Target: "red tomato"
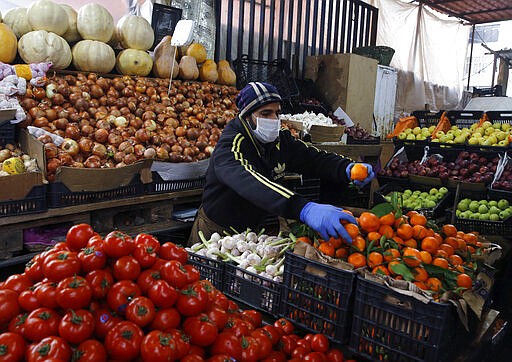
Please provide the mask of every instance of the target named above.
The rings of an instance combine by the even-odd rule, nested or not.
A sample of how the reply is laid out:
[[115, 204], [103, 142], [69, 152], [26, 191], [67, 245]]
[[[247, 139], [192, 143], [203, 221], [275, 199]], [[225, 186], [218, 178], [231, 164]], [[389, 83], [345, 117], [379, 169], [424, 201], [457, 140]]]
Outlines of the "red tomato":
[[216, 289], [214, 289], [213, 292], [213, 306], [215, 306], [223, 310], [228, 311], [229, 303], [230, 301], [225, 294], [222, 293]]
[[188, 270], [178, 261], [172, 260], [165, 263], [161, 270], [161, 275], [163, 280], [167, 281], [170, 285], [178, 289], [184, 288], [188, 283], [189, 285], [188, 278]]
[[189, 354], [180, 359], [180, 362], [201, 362], [205, 361], [204, 358], [199, 355], [195, 354]]
[[118, 323], [122, 320], [121, 318], [112, 314], [112, 312], [107, 309], [99, 309], [94, 313], [95, 323], [95, 329], [94, 333], [96, 337], [102, 340], [104, 339], [108, 331], [110, 330]]
[[147, 291], [148, 296], [154, 303], [157, 307], [162, 308], [169, 308], [174, 306], [179, 296], [179, 292], [167, 282], [163, 280], [156, 280], [153, 284]]
[[178, 328], [181, 323], [181, 317], [178, 311], [174, 308], [168, 308], [166, 309], [161, 309], [156, 312], [153, 320], [150, 326], [150, 330], [169, 331], [167, 330]]
[[259, 355], [258, 359], [263, 359], [265, 358], [271, 353], [272, 349], [272, 342], [269, 336], [262, 329], [258, 329], [252, 332], [251, 331], [251, 336], [255, 338], [259, 347]]
[[80, 261], [81, 267], [82, 272], [86, 274], [91, 271], [100, 269], [104, 268], [107, 262], [107, 257], [102, 248], [98, 246], [94, 246], [90, 247], [87, 247], [83, 249], [78, 253], [78, 257]]
[[314, 351], [305, 355], [303, 358], [304, 361], [317, 362], [326, 362], [326, 357], [324, 353]]
[[25, 322], [24, 337], [29, 340], [33, 341], [38, 342], [47, 337], [52, 336], [56, 336], [58, 333], [59, 317], [57, 313], [51, 309], [42, 307], [30, 312]]
[[73, 354], [73, 362], [107, 362], [107, 353], [102, 343], [98, 341], [93, 339], [89, 339], [81, 343], [76, 349]]
[[29, 277], [24, 274], [14, 274], [10, 276], [3, 282], [3, 286], [2, 289], [9, 289], [15, 291], [16, 293], [20, 293], [25, 290], [33, 286], [33, 282], [32, 281]]
[[155, 254], [159, 252], [161, 246], [160, 243], [157, 238], [151, 235], [143, 233], [139, 233], [134, 239], [136, 246], [146, 246], [150, 247], [154, 250]]
[[216, 325], [219, 330], [223, 330], [228, 320], [228, 315], [226, 311], [221, 309], [217, 307], [212, 307], [207, 313], [209, 319]]
[[116, 283], [111, 287], [107, 294], [107, 303], [111, 310], [117, 313], [124, 315], [127, 306], [130, 301], [142, 294], [138, 285], [132, 281], [128, 280], [124, 280]]
[[298, 358], [302, 359], [303, 358], [309, 353], [310, 353], [306, 347], [302, 346], [298, 346], [292, 351], [291, 356], [293, 358]]
[[119, 258], [123, 256], [130, 255], [135, 248], [135, 243], [133, 239], [129, 235], [117, 230], [111, 232], [104, 238], [103, 247], [105, 253], [109, 256], [115, 258]]
[[[199, 353], [197, 352], [191, 351], [192, 347], [190, 343], [190, 337], [181, 330], [175, 329], [171, 329], [167, 331], [173, 338], [176, 346], [175, 355], [176, 353], [176, 359], [182, 358], [190, 353]], [[202, 350], [201, 356], [204, 357], [204, 350]], [[201, 348], [198, 346], [192, 346], [195, 348]]]
[[219, 334], [211, 347], [211, 354], [227, 354], [231, 356], [237, 360], [237, 361], [241, 359], [242, 351], [242, 346], [241, 342], [237, 336], [233, 332], [229, 331], [224, 331]]
[[71, 348], [63, 338], [55, 336], [49, 336], [36, 343], [29, 345], [26, 351], [26, 356], [27, 362], [34, 362], [45, 361], [47, 362], [53, 359], [63, 361], [69, 361], [71, 358], [72, 352]]
[[261, 329], [268, 335], [271, 340], [273, 345], [276, 345], [279, 341], [281, 337], [282, 336], [280, 332], [281, 330], [277, 328], [272, 325], [266, 325]]
[[79, 344], [90, 338], [93, 335], [95, 327], [94, 323], [95, 323], [94, 317], [92, 313], [84, 309], [74, 310], [72, 309], [64, 315], [60, 321], [58, 329], [60, 336], [72, 344]]
[[152, 361], [150, 362], [159, 361], [172, 361], [176, 359], [175, 351], [176, 347], [173, 337], [169, 333], [165, 333], [161, 331], [151, 331], [143, 338], [141, 346], [141, 356], [143, 361]]
[[231, 358], [229, 355], [225, 354], [217, 354], [212, 356], [206, 361], [211, 362], [231, 362]]
[[57, 308], [58, 306], [56, 299], [56, 295], [57, 291], [56, 289], [57, 283], [51, 282], [43, 282], [35, 288], [35, 292], [37, 299], [39, 303], [42, 307], [53, 308]]
[[328, 362], [343, 362], [344, 360], [344, 355], [342, 351], [336, 348], [333, 348], [326, 352], [326, 358]]
[[185, 264], [184, 267], [187, 271], [187, 284], [191, 284], [200, 281], [200, 274], [199, 270], [194, 267], [193, 265], [189, 264]]
[[294, 330], [294, 326], [290, 321], [285, 318], [280, 318], [274, 322], [274, 326], [281, 329], [286, 335], [291, 334], [292, 334]]
[[285, 353], [281, 351], [272, 351], [267, 357], [262, 360], [262, 362], [286, 362], [287, 360]]
[[262, 322], [262, 316], [260, 312], [253, 310], [245, 310], [240, 314], [241, 318], [247, 321], [252, 324], [254, 328], [257, 328], [261, 326]]
[[[207, 304], [207, 293], [204, 289], [200, 288], [194, 288], [190, 285], [188, 288], [181, 290], [176, 303], [176, 307], [180, 314], [184, 316], [194, 316], [199, 314], [206, 310]], [[174, 261], [170, 261], [171, 263]]]
[[242, 318], [233, 317], [229, 317], [224, 329], [226, 331], [230, 331], [232, 332], [238, 337], [249, 335], [252, 330], [254, 329], [250, 323], [241, 319]]
[[152, 246], [137, 245], [133, 252], [133, 256], [137, 261], [142, 269], [146, 269], [152, 267], [158, 259], [158, 254]]
[[130, 301], [126, 309], [125, 314], [126, 319], [133, 322], [139, 326], [144, 327], [150, 324], [153, 320], [156, 312], [154, 303], [148, 298], [143, 296], [139, 296]]
[[183, 324], [183, 331], [189, 335], [191, 339], [191, 343], [197, 345], [205, 347], [208, 346], [214, 342], [218, 334], [217, 326], [210, 320], [206, 314], [201, 314], [196, 316], [187, 318]]
[[121, 321], [108, 331], [105, 340], [105, 347], [110, 357], [114, 359], [118, 359], [126, 361], [130, 361], [134, 359], [139, 355], [141, 343], [144, 335], [142, 330], [135, 323], [128, 321]]
[[92, 247], [96, 248], [96, 247], [102, 250], [103, 250], [103, 240], [99, 234], [94, 234], [88, 241], [86, 247], [88, 248]]
[[206, 352], [204, 348], [194, 345], [190, 345], [190, 349], [188, 353], [192, 355], [197, 355], [203, 358], [203, 360], [206, 356]]
[[311, 345], [309, 341], [305, 339], [299, 339], [297, 342], [297, 347], [302, 346], [300, 347], [304, 347], [307, 351], [307, 353], [311, 352]]
[[143, 294], [146, 294], [148, 290], [156, 281], [161, 280], [161, 276], [159, 271], [154, 269], [147, 269], [142, 271], [137, 279], [137, 283], [139, 286]]
[[92, 298], [92, 290], [85, 278], [78, 276], [72, 276], [61, 280], [57, 285], [56, 296], [56, 300], [59, 306], [64, 309], [72, 308], [75, 309], [80, 309], [88, 307]]
[[45, 258], [43, 266], [43, 275], [51, 281], [57, 282], [63, 279], [80, 273], [80, 262], [78, 258], [77, 253], [68, 251], [59, 251], [54, 253], [50, 254]]
[[25, 355], [26, 343], [24, 339], [20, 334], [16, 333], [8, 332], [0, 334], [0, 361], [7, 362], [14, 362], [21, 361]]
[[171, 242], [167, 242], [162, 244], [160, 250], [160, 257], [166, 260], [175, 260], [185, 265], [188, 259], [188, 252], [184, 248], [180, 247], [175, 244]]
[[34, 256], [26, 265], [24, 270], [24, 274], [33, 282], [35, 283], [40, 281], [44, 278], [43, 271], [43, 263], [40, 254]]
[[8, 331], [11, 332], [19, 334], [23, 336], [24, 336], [25, 327], [25, 323], [28, 316], [28, 313], [21, 313], [23, 314], [19, 314], [13, 318], [10, 322], [8, 326]]
[[297, 343], [297, 340], [290, 335], [285, 335], [281, 337], [280, 343], [280, 347], [283, 352], [287, 355], [290, 356], [293, 351], [296, 347]]
[[70, 250], [75, 251], [79, 251], [83, 248], [85, 248], [89, 240], [95, 233], [93, 229], [90, 225], [86, 224], [78, 224], [71, 227], [68, 231], [66, 235], [66, 243], [70, 249]]
[[139, 262], [135, 258], [131, 256], [123, 256], [115, 261], [113, 268], [113, 275], [116, 280], [131, 280], [135, 281], [139, 277], [141, 269]]
[[248, 336], [244, 336], [243, 338], [242, 336], [242, 356], [240, 360], [242, 362], [249, 362], [258, 361], [260, 353], [259, 344], [258, 346], [258, 341], [256, 338]]
[[327, 337], [323, 334], [315, 334], [311, 340], [311, 349], [316, 352], [320, 352], [324, 353], [328, 351], [329, 349], [329, 341]]
[[42, 307], [41, 306], [37, 298], [36, 293], [34, 290], [25, 290], [18, 295], [18, 303], [21, 308], [26, 311], [31, 311], [40, 307]]
[[90, 272], [84, 277], [90, 286], [92, 291], [92, 297], [96, 299], [104, 299], [107, 295], [111, 287], [114, 283], [114, 279], [111, 273], [105, 270], [94, 270]]
[[7, 289], [3, 289], [5, 290], [0, 290], [0, 324], [10, 323], [11, 319], [20, 313], [20, 309], [18, 303], [18, 294], [14, 291]]

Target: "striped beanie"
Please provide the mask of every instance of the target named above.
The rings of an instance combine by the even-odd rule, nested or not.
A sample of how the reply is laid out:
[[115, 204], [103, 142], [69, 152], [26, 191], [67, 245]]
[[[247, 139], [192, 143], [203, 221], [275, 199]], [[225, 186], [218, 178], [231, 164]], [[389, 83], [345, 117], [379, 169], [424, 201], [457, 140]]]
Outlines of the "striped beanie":
[[266, 104], [276, 102], [281, 102], [281, 97], [275, 87], [270, 84], [262, 82], [250, 82], [240, 91], [236, 99], [236, 104], [240, 112], [239, 116], [242, 118], [246, 115], [250, 114], [258, 108]]

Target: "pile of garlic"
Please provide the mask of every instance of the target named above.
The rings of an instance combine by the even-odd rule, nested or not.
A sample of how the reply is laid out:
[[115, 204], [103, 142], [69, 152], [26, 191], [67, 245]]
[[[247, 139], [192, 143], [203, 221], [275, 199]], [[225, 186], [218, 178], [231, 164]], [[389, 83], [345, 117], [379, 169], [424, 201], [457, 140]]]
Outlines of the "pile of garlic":
[[307, 111], [301, 114], [284, 114], [280, 115], [280, 119], [285, 121], [289, 120], [302, 122], [304, 126], [304, 131], [309, 132], [312, 125], [318, 125], [334, 127], [337, 126], [330, 117], [326, 116], [321, 113], [316, 114], [313, 112], [307, 112]]

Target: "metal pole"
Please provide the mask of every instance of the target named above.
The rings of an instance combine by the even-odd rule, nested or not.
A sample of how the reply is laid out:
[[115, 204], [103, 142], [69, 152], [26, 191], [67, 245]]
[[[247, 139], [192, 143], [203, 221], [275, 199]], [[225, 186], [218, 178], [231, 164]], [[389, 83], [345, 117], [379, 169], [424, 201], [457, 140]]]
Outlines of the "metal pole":
[[472, 27], [471, 43], [470, 52], [470, 57], [468, 69], [468, 76], [467, 91], [469, 91], [471, 74], [472, 63], [473, 53], [474, 42], [475, 32], [475, 24], [473, 24]]

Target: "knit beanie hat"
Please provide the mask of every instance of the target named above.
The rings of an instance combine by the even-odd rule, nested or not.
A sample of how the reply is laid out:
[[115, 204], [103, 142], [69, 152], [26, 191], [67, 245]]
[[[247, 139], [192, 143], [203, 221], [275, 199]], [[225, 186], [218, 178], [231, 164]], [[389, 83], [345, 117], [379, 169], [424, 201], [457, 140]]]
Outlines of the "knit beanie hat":
[[278, 92], [278, 91], [273, 85], [262, 82], [250, 82], [240, 91], [236, 99], [236, 104], [240, 112], [239, 116], [242, 118], [246, 115], [248, 115], [258, 108], [266, 104], [276, 102], [281, 102], [281, 97]]

